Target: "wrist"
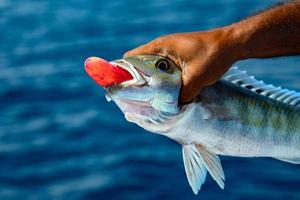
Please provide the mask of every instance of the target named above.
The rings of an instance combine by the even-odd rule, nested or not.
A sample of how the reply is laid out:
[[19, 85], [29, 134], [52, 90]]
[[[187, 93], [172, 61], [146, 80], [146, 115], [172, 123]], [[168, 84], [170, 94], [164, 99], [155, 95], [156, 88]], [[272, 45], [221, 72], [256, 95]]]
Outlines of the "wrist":
[[249, 39], [248, 34], [245, 34], [246, 30], [240, 27], [241, 26], [237, 24], [234, 24], [220, 28], [223, 32], [224, 36], [223, 45], [227, 48], [227, 52], [232, 58], [233, 62], [235, 62], [239, 60], [243, 60], [251, 57], [251, 49], [249, 46]]

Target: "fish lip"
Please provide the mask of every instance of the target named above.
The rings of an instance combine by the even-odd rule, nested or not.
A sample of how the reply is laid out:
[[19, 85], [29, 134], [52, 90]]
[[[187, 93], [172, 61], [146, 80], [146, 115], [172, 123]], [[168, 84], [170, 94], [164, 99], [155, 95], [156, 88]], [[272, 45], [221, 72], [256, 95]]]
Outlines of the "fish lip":
[[126, 70], [127, 71], [132, 75], [133, 79], [120, 83], [121, 86], [140, 86], [148, 85], [147, 80], [145, 80], [150, 78], [150, 77], [139, 69], [137, 68], [129, 62], [125, 60], [121, 59], [119, 60], [111, 61], [110, 63], [114, 65], [118, 66]]

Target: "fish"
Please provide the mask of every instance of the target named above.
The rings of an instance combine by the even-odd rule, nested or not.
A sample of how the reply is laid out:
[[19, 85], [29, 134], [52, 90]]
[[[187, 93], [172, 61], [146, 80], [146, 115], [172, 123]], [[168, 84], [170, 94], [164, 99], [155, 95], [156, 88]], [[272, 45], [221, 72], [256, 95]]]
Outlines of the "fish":
[[[224, 190], [225, 182], [225, 176], [219, 156], [250, 157], [269, 157], [293, 164], [300, 164], [300, 93], [293, 90], [285, 89], [268, 84], [258, 80], [253, 76], [248, 75], [246, 71], [241, 71], [236, 67], [232, 67], [213, 85], [203, 88], [192, 102], [186, 105], [180, 105], [179, 97], [182, 84], [181, 71], [171, 59], [157, 55], [138, 55], [109, 62], [96, 57], [86, 59], [85, 68], [88, 74], [101, 86], [105, 88], [107, 100], [115, 102], [129, 122], [135, 123], [149, 132], [163, 135], [181, 144], [184, 167], [188, 182], [193, 192], [197, 195], [205, 181], [208, 172], [219, 186]], [[119, 78], [112, 80], [107, 71], [111, 72]], [[123, 75], [118, 76], [120, 69], [124, 70]], [[106, 66], [104, 71], [100, 66]], [[96, 79], [101, 76], [101, 80]]]

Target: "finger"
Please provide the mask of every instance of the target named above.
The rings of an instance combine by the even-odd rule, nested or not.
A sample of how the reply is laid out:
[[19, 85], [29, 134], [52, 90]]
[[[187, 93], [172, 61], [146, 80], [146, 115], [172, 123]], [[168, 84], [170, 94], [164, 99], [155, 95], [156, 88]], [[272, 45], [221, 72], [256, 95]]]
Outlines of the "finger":
[[180, 103], [183, 104], [187, 104], [193, 101], [198, 94], [199, 94], [201, 89], [194, 84], [190, 83], [192, 84], [186, 85], [182, 85], [180, 95]]
[[194, 99], [196, 95], [195, 88], [192, 83], [186, 83], [182, 82], [182, 84], [180, 92], [180, 102], [181, 104], [185, 104], [189, 103]]
[[184, 104], [189, 103], [194, 100], [195, 97], [199, 94], [201, 89], [204, 85], [205, 79], [204, 79], [200, 77], [204, 77], [197, 71], [198, 65], [197, 68], [193, 66], [189, 66], [189, 67], [183, 69], [182, 74], [182, 83], [180, 95], [180, 102]]
[[159, 52], [159, 47], [155, 46], [154, 44], [150, 42], [150, 43], [143, 45], [140, 46], [136, 48], [125, 53], [123, 57], [136, 56], [136, 55], [149, 54], [155, 54]]
[[196, 96], [200, 94], [200, 90], [204, 87], [208, 86], [213, 84], [220, 79], [221, 76], [225, 73], [223, 70], [219, 71], [217, 71], [214, 69], [209, 68], [203, 72], [197, 71], [197, 69], [188, 71], [187, 72], [183, 71], [182, 75], [182, 79], [181, 100], [184, 104], [185, 103], [191, 102]]
[[126, 52], [123, 56], [123, 57], [127, 57], [136, 55], [140, 54], [140, 51], [141, 53], [144, 49], [145, 45], [141, 45], [141, 46], [135, 48], [131, 50]]

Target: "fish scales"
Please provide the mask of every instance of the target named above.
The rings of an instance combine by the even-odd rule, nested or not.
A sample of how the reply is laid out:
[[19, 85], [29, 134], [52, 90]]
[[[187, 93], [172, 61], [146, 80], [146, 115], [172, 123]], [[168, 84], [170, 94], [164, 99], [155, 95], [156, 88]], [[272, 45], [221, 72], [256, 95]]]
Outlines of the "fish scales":
[[[294, 146], [295, 149], [300, 149], [300, 142], [299, 138], [300, 132], [300, 111], [298, 108], [294, 109], [290, 106], [266, 97], [253, 93], [250, 96], [248, 90], [243, 88], [238, 89], [230, 83], [223, 81], [219, 81], [219, 82], [203, 90], [198, 101], [209, 109], [211, 108], [212, 115], [213, 115], [210, 123], [208, 119], [205, 126], [210, 126], [214, 129], [218, 129], [223, 134], [227, 134], [225, 137], [231, 140], [246, 136], [252, 140], [262, 144], [256, 147], [267, 145], [272, 145], [277, 147], [282, 145], [287, 146]], [[245, 151], [244, 154], [239, 156], [270, 156], [267, 149], [263, 152], [259, 151], [260, 155], [254, 155], [250, 152]], [[223, 113], [213, 113], [217, 111]]]

